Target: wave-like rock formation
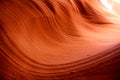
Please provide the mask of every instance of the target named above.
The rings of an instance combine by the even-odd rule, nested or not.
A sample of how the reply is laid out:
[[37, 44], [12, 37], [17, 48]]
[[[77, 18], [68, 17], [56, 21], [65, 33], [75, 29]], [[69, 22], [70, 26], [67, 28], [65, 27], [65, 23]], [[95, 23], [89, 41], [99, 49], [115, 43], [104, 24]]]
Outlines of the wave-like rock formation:
[[120, 39], [119, 34], [120, 36], [120, 29], [119, 18], [118, 14], [111, 14], [108, 9], [101, 4], [99, 0], [0, 0], [0, 80], [119, 80], [120, 78]]

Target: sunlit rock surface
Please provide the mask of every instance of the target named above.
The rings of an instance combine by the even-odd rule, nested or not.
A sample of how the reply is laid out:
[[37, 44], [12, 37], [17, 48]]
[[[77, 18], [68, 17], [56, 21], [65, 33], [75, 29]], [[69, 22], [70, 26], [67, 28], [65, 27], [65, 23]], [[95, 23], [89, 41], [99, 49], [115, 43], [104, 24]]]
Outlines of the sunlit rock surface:
[[[114, 8], [112, 4], [112, 6], [116, 12], [110, 12], [112, 9], [104, 5], [105, 3], [99, 0], [1, 0], [0, 3], [0, 80], [119, 80], [120, 76], [120, 45], [120, 26], [119, 21], [120, 23], [119, 10], [119, 3], [114, 1]], [[111, 5], [110, 2], [106, 4]], [[107, 0], [105, 1], [111, 1]]]

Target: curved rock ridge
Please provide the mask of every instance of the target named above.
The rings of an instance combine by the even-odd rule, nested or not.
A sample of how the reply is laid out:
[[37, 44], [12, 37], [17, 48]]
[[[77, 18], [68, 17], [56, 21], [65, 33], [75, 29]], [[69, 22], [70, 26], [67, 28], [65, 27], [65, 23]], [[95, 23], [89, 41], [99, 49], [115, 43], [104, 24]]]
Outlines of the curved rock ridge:
[[119, 38], [120, 30], [119, 17], [115, 16], [112, 14], [105, 11], [104, 10], [99, 3], [99, 0], [1, 0], [0, 3], [0, 80], [119, 80], [119, 74], [118, 70], [120, 69], [120, 36]]

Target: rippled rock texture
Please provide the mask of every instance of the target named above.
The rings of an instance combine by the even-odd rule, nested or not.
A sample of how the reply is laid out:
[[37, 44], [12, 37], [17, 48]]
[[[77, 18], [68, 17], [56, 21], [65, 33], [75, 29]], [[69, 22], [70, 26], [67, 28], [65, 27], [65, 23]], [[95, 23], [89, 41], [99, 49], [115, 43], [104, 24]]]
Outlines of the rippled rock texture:
[[102, 12], [103, 10], [99, 8], [96, 4], [99, 4], [94, 1], [96, 0], [0, 0], [0, 80], [120, 80], [120, 36], [119, 38], [120, 32], [120, 26], [118, 17], [114, 16], [110, 13], [108, 17], [108, 12]]

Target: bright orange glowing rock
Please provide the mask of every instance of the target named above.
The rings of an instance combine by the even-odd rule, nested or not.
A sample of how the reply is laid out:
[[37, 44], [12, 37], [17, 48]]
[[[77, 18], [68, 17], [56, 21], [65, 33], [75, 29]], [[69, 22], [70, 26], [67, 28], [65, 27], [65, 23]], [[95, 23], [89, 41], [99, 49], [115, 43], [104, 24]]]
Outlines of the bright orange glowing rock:
[[[109, 9], [108, 9], [99, 2], [99, 0], [0, 0], [0, 80], [111, 80], [109, 79], [116, 80], [119, 76], [117, 71], [119, 67], [120, 55], [120, 44], [119, 46], [120, 40], [120, 30], [119, 17], [113, 16], [115, 14], [109, 13]], [[120, 5], [115, 5], [116, 7]]]

